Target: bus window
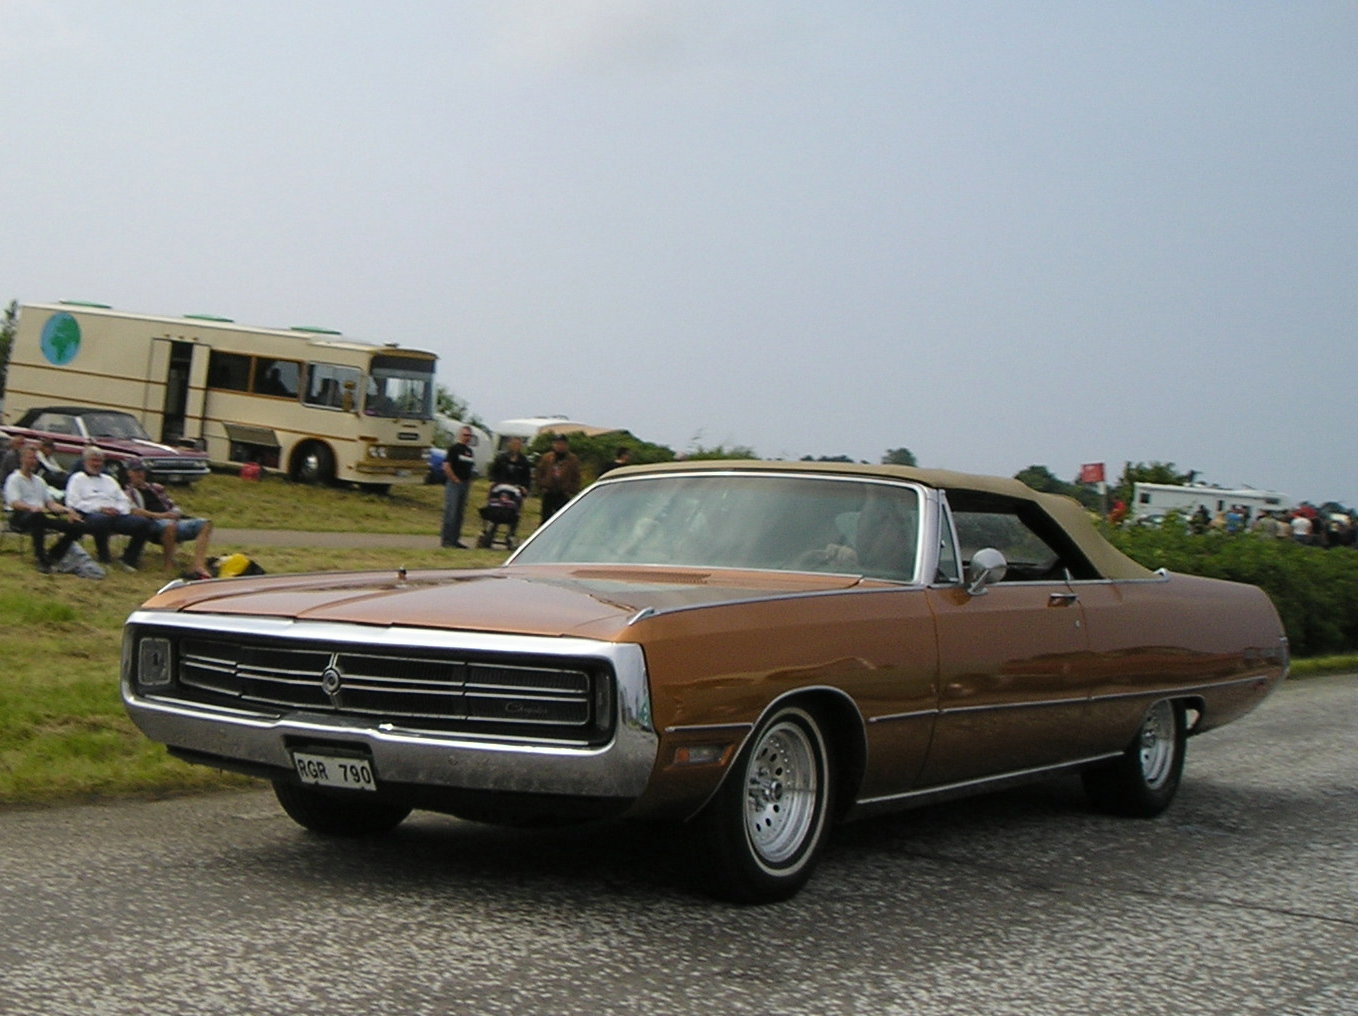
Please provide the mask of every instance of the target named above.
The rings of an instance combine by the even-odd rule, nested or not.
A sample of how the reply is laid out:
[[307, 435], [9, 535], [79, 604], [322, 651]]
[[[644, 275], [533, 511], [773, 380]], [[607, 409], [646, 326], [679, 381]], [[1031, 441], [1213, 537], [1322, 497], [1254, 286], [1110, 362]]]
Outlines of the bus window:
[[254, 378], [254, 391], [260, 394], [293, 398], [298, 396], [300, 373], [300, 365], [296, 361], [257, 357]]
[[331, 364], [313, 363], [308, 365], [308, 379], [304, 402], [308, 405], [345, 410], [350, 409], [362, 374], [358, 369]]
[[371, 416], [432, 419], [434, 390], [433, 361], [401, 356], [380, 355], [373, 358], [367, 386], [364, 413]]
[[251, 360], [249, 356], [212, 350], [209, 359], [207, 386], [211, 388], [248, 392]]

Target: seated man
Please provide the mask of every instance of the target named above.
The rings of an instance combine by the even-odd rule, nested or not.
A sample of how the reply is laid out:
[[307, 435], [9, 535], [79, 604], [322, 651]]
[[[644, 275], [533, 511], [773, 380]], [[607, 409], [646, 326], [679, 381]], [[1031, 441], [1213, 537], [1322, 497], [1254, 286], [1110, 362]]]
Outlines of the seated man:
[[80, 514], [86, 530], [94, 537], [100, 562], [109, 563], [111, 559], [108, 538], [111, 533], [125, 534], [130, 538], [119, 563], [124, 570], [135, 572], [145, 543], [155, 529], [152, 519], [131, 515], [132, 503], [114, 479], [103, 471], [105, 460], [103, 451], [94, 446], [88, 446], [83, 455], [84, 472], [73, 472], [67, 486], [66, 505]]
[[175, 555], [177, 544], [189, 540], [195, 540], [192, 578], [211, 578], [207, 568], [207, 553], [213, 525], [209, 519], [185, 517], [184, 512], [175, 503], [162, 485], [149, 482], [146, 465], [141, 459], [132, 459], [124, 464], [129, 480], [125, 492], [132, 504], [131, 514], [151, 520], [155, 526], [151, 540], [159, 540], [162, 547], [166, 572], [176, 572]]
[[[18, 467], [4, 481], [4, 500], [11, 513], [10, 524], [13, 531], [30, 533], [39, 571], [50, 574], [54, 563], [60, 562], [73, 545], [85, 532], [80, 516], [74, 511], [61, 505], [52, 498], [45, 482], [36, 472], [38, 457], [36, 445], [28, 444], [21, 447]], [[49, 552], [44, 544], [47, 530], [58, 531], [61, 535]]]

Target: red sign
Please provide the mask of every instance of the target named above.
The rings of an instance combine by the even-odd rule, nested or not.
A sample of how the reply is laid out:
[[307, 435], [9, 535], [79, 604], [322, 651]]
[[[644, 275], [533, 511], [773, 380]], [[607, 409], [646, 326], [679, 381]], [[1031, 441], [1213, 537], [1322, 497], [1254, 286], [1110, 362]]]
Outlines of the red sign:
[[1079, 482], [1083, 484], [1092, 484], [1105, 482], [1105, 470], [1104, 463], [1088, 463], [1081, 466], [1079, 477]]

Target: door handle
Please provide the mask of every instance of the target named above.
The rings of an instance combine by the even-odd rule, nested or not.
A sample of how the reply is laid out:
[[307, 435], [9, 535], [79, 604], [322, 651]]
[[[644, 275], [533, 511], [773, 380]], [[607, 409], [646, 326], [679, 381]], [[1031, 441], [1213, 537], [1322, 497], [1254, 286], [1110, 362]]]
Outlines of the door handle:
[[1049, 593], [1048, 606], [1070, 606], [1078, 601], [1078, 593], [1067, 591]]

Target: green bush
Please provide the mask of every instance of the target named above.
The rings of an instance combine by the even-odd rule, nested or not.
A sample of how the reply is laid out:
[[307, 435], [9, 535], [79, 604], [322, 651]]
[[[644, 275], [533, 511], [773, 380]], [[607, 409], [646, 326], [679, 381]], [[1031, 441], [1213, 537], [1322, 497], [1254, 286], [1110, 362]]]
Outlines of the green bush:
[[1305, 656], [1350, 652], [1358, 648], [1358, 552], [1348, 548], [1325, 549], [1299, 545], [1290, 540], [1251, 534], [1233, 535], [1214, 531], [1199, 535], [1191, 532], [1177, 517], [1170, 516], [1161, 527], [1128, 527], [1105, 532], [1119, 549], [1146, 567], [1247, 583], [1264, 588], [1280, 614], [1294, 655]]

